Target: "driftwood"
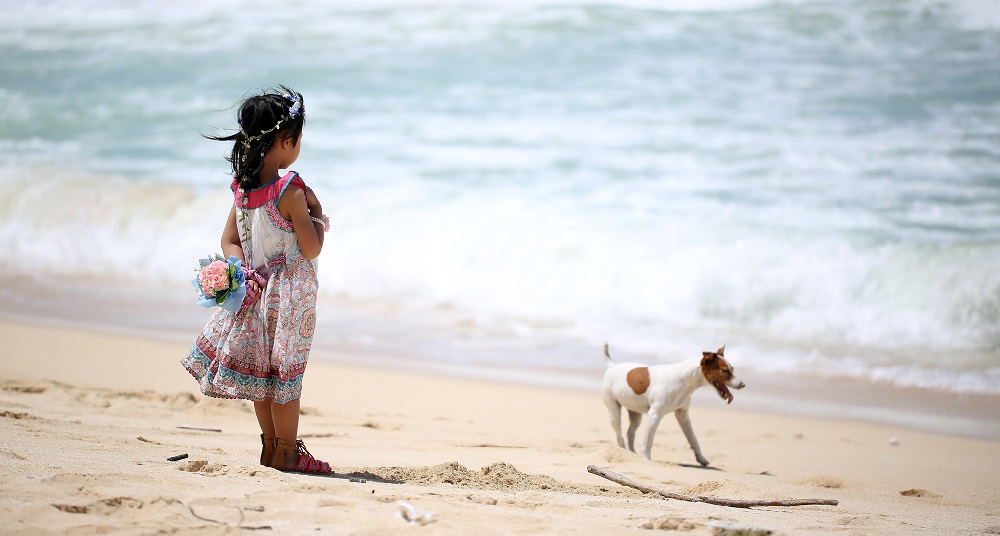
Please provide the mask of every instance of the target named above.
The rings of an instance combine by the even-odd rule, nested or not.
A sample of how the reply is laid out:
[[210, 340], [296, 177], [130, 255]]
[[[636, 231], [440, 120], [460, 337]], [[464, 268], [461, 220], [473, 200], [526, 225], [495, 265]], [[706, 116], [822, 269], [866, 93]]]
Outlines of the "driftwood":
[[591, 473], [628, 487], [636, 489], [645, 493], [654, 493], [666, 498], [694, 502], [698, 502], [723, 506], [741, 508], [747, 508], [757, 506], [790, 506], [813, 505], [830, 505], [835, 506], [839, 504], [838, 500], [816, 499], [763, 500], [747, 500], [685, 495], [657, 489], [631, 480], [618, 473], [590, 464], [587, 469]]

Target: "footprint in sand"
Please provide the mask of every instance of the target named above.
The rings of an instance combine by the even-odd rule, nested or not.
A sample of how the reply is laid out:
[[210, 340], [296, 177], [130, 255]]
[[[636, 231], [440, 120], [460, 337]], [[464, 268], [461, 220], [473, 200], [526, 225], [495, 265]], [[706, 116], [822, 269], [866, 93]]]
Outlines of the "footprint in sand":
[[603, 450], [604, 459], [609, 463], [622, 463], [635, 460], [637, 459], [636, 454], [621, 448], [613, 447], [609, 447]]
[[484, 495], [474, 495], [476, 494], [467, 496], [467, 499], [472, 502], [479, 504], [488, 505], [496, 505], [498, 501], [496, 498], [491, 497]]
[[10, 382], [3, 385], [2, 390], [30, 394], [38, 394], [46, 392], [47, 387], [43, 385], [29, 384], [25, 384], [13, 382]]
[[217, 476], [225, 474], [229, 471], [229, 467], [224, 464], [210, 464], [204, 460], [191, 460], [178, 466], [178, 470], [202, 474], [206, 476]]
[[0, 451], [0, 455], [7, 458], [11, 458], [18, 461], [27, 461], [26, 457], [12, 451]]
[[61, 504], [57, 503], [52, 505], [54, 507], [61, 511], [68, 513], [77, 514], [82, 513], [84, 514], [89, 512], [89, 506], [85, 505], [77, 505]]
[[898, 493], [903, 496], [912, 497], [935, 498], [940, 498], [941, 495], [936, 494], [924, 489], [912, 488], [913, 489], [902, 490]]
[[0, 411], [0, 417], [6, 418], [10, 418], [18, 420], [31, 420], [37, 418], [27, 413], [21, 412], [17, 412], [5, 410], [6, 411]]
[[99, 500], [87, 505], [53, 504], [52, 506], [64, 512], [78, 514], [87, 514], [110, 515], [115, 513], [124, 508], [129, 509], [138, 509], [143, 507], [143, 501], [130, 497], [114, 497]]
[[244, 521], [245, 515], [243, 510], [240, 506], [228, 504], [220, 500], [212, 500], [206, 499], [190, 503], [188, 506], [191, 515], [198, 519], [215, 523], [225, 526], [238, 526]]
[[692, 531], [700, 526], [696, 523], [681, 517], [665, 516], [660, 516], [642, 525], [640, 528], [654, 530], [677, 531]]
[[682, 494], [694, 496], [702, 496], [718, 490], [727, 484], [723, 481], [707, 481], [693, 487], [689, 487], [681, 491]]
[[845, 487], [845, 483], [838, 478], [822, 475], [817, 475], [805, 479], [800, 483], [807, 485], [830, 489], [839, 489]]

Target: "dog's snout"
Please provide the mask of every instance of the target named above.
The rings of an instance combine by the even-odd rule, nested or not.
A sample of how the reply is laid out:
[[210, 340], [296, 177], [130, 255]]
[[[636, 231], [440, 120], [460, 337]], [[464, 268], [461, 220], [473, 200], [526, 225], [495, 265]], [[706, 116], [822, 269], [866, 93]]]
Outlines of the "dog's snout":
[[740, 380], [736, 380], [736, 382], [732, 385], [730, 386], [736, 389], [742, 389], [746, 386], [744, 382]]

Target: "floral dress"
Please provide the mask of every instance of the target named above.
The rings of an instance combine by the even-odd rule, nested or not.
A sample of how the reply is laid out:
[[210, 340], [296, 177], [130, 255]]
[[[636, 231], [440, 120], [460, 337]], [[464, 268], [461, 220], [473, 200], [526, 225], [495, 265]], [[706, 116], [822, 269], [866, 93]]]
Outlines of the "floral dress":
[[276, 403], [282, 404], [300, 398], [303, 374], [307, 363], [315, 328], [315, 309], [318, 287], [316, 262], [302, 255], [291, 223], [282, 216], [276, 206], [290, 184], [305, 190], [305, 184], [298, 174], [290, 171], [284, 177], [246, 192], [233, 180], [237, 224], [247, 267], [255, 270], [267, 279], [259, 300], [235, 313], [217, 309], [181, 363], [199, 383], [203, 393], [214, 397], [259, 400], [273, 398]]

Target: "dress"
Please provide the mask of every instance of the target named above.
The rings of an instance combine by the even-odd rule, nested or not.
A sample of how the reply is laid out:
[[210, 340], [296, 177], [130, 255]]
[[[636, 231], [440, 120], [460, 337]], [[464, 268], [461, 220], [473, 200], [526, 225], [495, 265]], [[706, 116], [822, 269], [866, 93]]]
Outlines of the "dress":
[[218, 308], [181, 363], [199, 383], [203, 393], [212, 397], [258, 400], [272, 397], [276, 403], [282, 404], [300, 397], [303, 373], [307, 363], [315, 328], [315, 310], [318, 287], [316, 262], [302, 255], [291, 223], [282, 216], [276, 205], [290, 184], [305, 190], [305, 184], [298, 174], [290, 171], [283, 177], [252, 190], [244, 191], [233, 180], [237, 224], [247, 267], [251, 267], [268, 279], [256, 303], [235, 313]]

